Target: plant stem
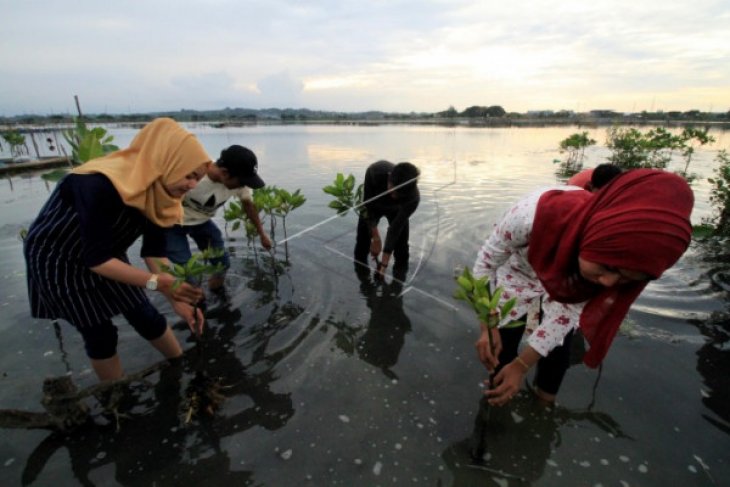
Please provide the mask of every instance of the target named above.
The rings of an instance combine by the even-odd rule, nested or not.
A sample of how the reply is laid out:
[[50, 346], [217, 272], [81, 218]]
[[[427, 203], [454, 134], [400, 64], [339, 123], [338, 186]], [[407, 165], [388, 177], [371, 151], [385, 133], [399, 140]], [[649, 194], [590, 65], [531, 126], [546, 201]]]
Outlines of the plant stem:
[[490, 349], [490, 352], [493, 356], [495, 351], [494, 349], [494, 345], [492, 341], [491, 334], [492, 329], [496, 328], [499, 323], [499, 312], [493, 309], [487, 320], [488, 336], [488, 341]]
[[288, 245], [287, 237], [286, 222], [286, 218], [287, 217], [283, 216], [282, 221], [284, 236], [285, 252], [285, 256], [287, 263], [289, 262]]

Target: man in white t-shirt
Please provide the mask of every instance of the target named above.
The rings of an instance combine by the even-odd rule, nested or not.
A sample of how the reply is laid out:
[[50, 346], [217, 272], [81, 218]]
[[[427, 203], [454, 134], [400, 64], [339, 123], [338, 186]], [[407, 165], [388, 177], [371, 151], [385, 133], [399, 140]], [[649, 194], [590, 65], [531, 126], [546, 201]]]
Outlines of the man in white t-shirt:
[[[241, 199], [246, 214], [256, 227], [263, 247], [267, 249], [271, 249], [272, 243], [261, 222], [252, 198], [252, 189], [262, 188], [266, 184], [257, 174], [257, 158], [252, 151], [239, 145], [233, 145], [221, 151], [221, 155], [217, 162], [208, 166], [207, 174], [202, 178], [195, 188], [187, 193], [183, 200], [184, 216], [182, 225], [177, 225], [166, 230], [166, 246], [167, 256], [172, 262], [183, 264], [190, 259], [191, 253], [188, 236], [194, 240], [201, 251], [210, 247], [216, 249], [225, 249], [221, 231], [212, 220], [218, 208], [222, 206], [233, 196]], [[224, 282], [224, 273], [210, 277], [209, 286], [212, 290], [220, 288]], [[221, 258], [213, 259], [212, 263], [222, 262], [226, 270], [230, 265], [229, 257], [226, 251]]]

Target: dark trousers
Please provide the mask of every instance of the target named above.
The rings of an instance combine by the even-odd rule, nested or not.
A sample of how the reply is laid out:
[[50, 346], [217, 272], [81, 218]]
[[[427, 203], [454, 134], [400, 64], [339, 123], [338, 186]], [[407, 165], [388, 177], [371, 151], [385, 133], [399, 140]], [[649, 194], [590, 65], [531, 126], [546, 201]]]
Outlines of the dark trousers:
[[[534, 383], [541, 390], [549, 394], [557, 394], [565, 374], [570, 365], [571, 347], [571, 342], [573, 335], [573, 330], [565, 338], [563, 344], [552, 350], [549, 354], [538, 361]], [[499, 356], [500, 365], [495, 373], [499, 371], [501, 367], [509, 363], [517, 357], [520, 342], [525, 330], [525, 326], [513, 328], [499, 328], [502, 344], [502, 351]]]
[[[358, 223], [355, 249], [354, 250], [354, 256], [355, 260], [367, 265], [371, 242], [371, 231], [366, 219], [359, 218]], [[395, 260], [394, 266], [401, 267], [407, 267], [409, 256], [409, 222], [406, 221], [396, 242], [393, 251], [393, 256]], [[391, 221], [396, 215], [395, 211], [393, 214], [388, 214], [384, 215], [387, 219], [390, 226]]]
[[[107, 319], [93, 325], [81, 326], [74, 325], [81, 334], [83, 339], [87, 356], [92, 359], [101, 360], [113, 357], [117, 353], [118, 331], [111, 319]], [[162, 336], [167, 328], [166, 318], [148, 301], [145, 301], [122, 313], [139, 335], [148, 340], [154, 340]]]
[[210, 264], [216, 264], [221, 263], [226, 270], [230, 267], [230, 259], [228, 254], [225, 250], [224, 242], [221, 231], [211, 219], [201, 224], [185, 226], [178, 225], [165, 229], [167, 257], [173, 262], [179, 264], [185, 264], [192, 256], [192, 254], [188, 240], [188, 235], [193, 239], [201, 251], [211, 248], [224, 250], [224, 256], [210, 259]]

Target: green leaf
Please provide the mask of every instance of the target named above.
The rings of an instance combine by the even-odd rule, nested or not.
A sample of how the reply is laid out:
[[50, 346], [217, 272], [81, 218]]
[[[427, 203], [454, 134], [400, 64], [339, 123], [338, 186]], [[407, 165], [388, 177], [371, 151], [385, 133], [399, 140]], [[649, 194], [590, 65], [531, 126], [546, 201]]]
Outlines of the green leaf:
[[475, 290], [474, 293], [477, 296], [490, 298], [490, 294], [486, 277], [479, 279], [474, 279], [473, 281]]
[[43, 179], [50, 182], [56, 182], [65, 176], [69, 172], [65, 169], [55, 169], [55, 170], [42, 174], [41, 177]]
[[490, 308], [494, 310], [498, 309], [499, 301], [503, 291], [502, 287], [498, 287], [494, 292], [490, 301]]
[[511, 328], [515, 328], [526, 325], [525, 324], [525, 322], [516, 320], [517, 321], [512, 321], [503, 326], [502, 328], [507, 328], [507, 329]]
[[474, 286], [472, 282], [467, 278], [464, 276], [460, 276], [456, 279], [459, 285], [463, 290], [467, 292], [471, 292], [473, 290]]
[[486, 324], [489, 322], [488, 318], [490, 314], [491, 310], [488, 304], [485, 300], [478, 300], [473, 303], [474, 306], [477, 311], [480, 320]]
[[508, 316], [509, 314], [516, 304], [516, 298], [512, 298], [508, 300], [502, 305], [500, 312], [501, 316], [504, 317]]
[[345, 179], [344, 184], [345, 189], [349, 192], [354, 188], [355, 180], [354, 176], [351, 174]]
[[462, 288], [457, 288], [454, 293], [454, 298], [458, 300], [462, 300], [470, 302], [470, 300], [468, 296], [466, 291]]

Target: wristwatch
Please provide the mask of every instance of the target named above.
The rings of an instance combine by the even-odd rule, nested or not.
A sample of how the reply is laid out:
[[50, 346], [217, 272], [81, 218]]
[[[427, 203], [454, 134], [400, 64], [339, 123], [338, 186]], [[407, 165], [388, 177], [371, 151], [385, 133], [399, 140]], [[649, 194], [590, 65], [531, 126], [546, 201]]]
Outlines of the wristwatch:
[[153, 291], [157, 290], [158, 284], [158, 274], [152, 274], [148, 281], [146, 283], [146, 289]]

